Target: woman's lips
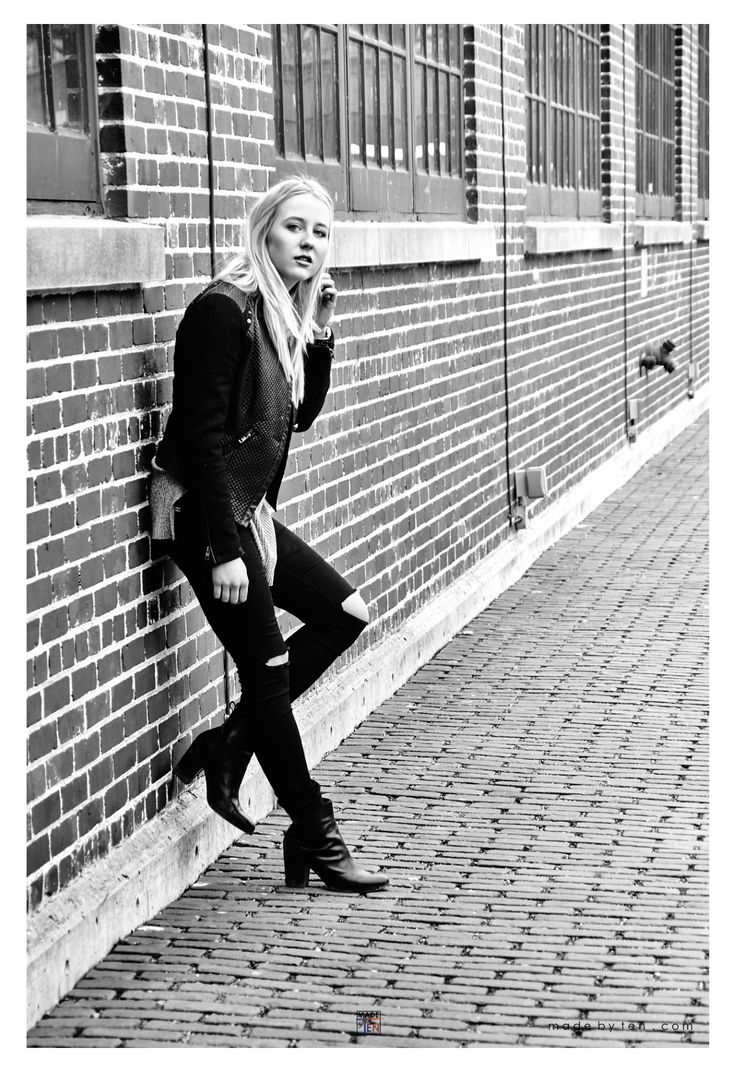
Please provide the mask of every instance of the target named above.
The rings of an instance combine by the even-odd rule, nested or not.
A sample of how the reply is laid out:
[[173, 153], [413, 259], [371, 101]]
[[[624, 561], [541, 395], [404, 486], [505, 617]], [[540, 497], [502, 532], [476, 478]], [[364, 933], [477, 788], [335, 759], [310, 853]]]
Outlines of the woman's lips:
[[296, 256], [295, 260], [300, 263], [307, 264], [311, 265], [312, 261], [312, 258], [305, 255]]

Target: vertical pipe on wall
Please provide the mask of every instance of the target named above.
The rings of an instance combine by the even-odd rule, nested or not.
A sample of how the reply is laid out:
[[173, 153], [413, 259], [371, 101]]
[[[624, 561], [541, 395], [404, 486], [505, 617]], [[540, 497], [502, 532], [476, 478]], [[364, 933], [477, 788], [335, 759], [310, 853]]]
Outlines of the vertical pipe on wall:
[[[690, 59], [688, 102], [690, 112], [689, 179], [689, 218], [690, 226], [689, 249], [689, 362], [691, 366], [694, 361], [693, 342], [693, 275], [694, 271], [693, 256], [694, 237], [693, 232], [693, 173], [698, 164], [698, 150], [694, 138], [694, 113], [698, 106], [698, 83], [700, 58], [699, 43], [693, 32], [694, 24], [690, 24], [690, 47], [688, 51]], [[693, 90], [695, 84], [695, 100], [693, 100]], [[693, 386], [688, 377], [689, 389]], [[697, 56], [697, 66], [692, 62]]]
[[624, 355], [624, 426], [628, 435], [628, 291], [627, 287], [628, 279], [628, 263], [627, 254], [628, 232], [628, 217], [627, 212], [628, 196], [627, 143], [628, 131], [626, 105], [627, 86], [626, 71], [626, 53], [627, 43], [626, 24], [622, 24], [622, 65], [623, 141], [623, 162], [624, 184], [623, 207], [623, 241], [622, 245], [623, 265], [623, 333]]
[[503, 264], [503, 346], [504, 368], [505, 420], [505, 452], [508, 518], [509, 525], [514, 529], [514, 515], [511, 488], [510, 445], [510, 414], [508, 368], [508, 299], [507, 240], [507, 212], [505, 104], [504, 63], [504, 25], [500, 24], [500, 90], [501, 112], [501, 151], [503, 222], [502, 256]]
[[[210, 266], [211, 276], [214, 277], [216, 270], [216, 232], [215, 209], [215, 175], [213, 145], [213, 125], [212, 118], [210, 58], [207, 25], [202, 23], [203, 72], [204, 76], [206, 125], [207, 137], [207, 158], [209, 197], [208, 202], [209, 220], [210, 256]], [[230, 701], [230, 677], [229, 656], [223, 645], [223, 664], [225, 708], [227, 712]]]
[[209, 199], [209, 219], [210, 259], [211, 275], [215, 276], [216, 266], [216, 243], [215, 220], [214, 185], [215, 180], [214, 169], [213, 142], [213, 131], [211, 97], [211, 76], [209, 60], [209, 49], [207, 25], [202, 23], [203, 70], [204, 76], [206, 128], [207, 138], [207, 156]]

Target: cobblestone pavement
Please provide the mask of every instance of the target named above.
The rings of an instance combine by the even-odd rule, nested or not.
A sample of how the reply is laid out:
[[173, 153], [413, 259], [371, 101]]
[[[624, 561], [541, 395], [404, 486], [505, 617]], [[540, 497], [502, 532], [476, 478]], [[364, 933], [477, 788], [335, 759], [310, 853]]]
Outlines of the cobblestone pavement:
[[[282, 882], [280, 840], [288, 819], [279, 811], [234, 845], [184, 895], [117, 945], [27, 1036], [30, 1046], [409, 1046], [660, 1046], [707, 1043], [706, 860], [707, 421], [704, 416], [540, 559], [318, 765], [316, 775], [334, 801], [346, 839], [369, 864], [382, 863], [392, 878], [388, 890], [366, 897], [329, 893], [316, 878], [306, 891], [287, 891]], [[382, 1034], [358, 1034], [356, 1012], [380, 1010]]]

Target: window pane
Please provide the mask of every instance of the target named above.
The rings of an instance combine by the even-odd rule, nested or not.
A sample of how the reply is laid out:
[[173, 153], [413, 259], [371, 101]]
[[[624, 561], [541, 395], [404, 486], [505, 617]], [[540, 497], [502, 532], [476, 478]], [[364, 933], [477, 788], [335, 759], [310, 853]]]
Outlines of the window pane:
[[428, 171], [426, 148], [426, 119], [425, 96], [425, 68], [421, 63], [415, 63], [414, 94], [415, 121], [414, 125], [415, 135], [415, 157], [417, 169]]
[[27, 25], [27, 121], [31, 123], [49, 126], [50, 122], [44, 75], [43, 62], [42, 33], [41, 25]]
[[301, 27], [303, 108], [304, 136], [304, 155], [320, 156], [320, 133], [318, 117], [321, 113], [319, 98], [320, 84], [317, 51], [317, 32], [314, 26], [305, 25]]
[[394, 108], [393, 112], [394, 128], [395, 162], [396, 168], [407, 169], [409, 165], [408, 156], [406, 112], [406, 61], [402, 58], [394, 55], [393, 62], [393, 76]]
[[449, 45], [447, 33], [448, 28], [447, 25], [442, 24], [437, 27], [438, 37], [438, 58], [441, 63], [445, 64], [449, 63]]
[[388, 53], [382, 50], [379, 55], [380, 71], [380, 159], [382, 166], [393, 166], [392, 137], [391, 106], [392, 100], [390, 70], [390, 57]]
[[405, 28], [403, 24], [394, 24], [392, 27], [392, 35], [393, 45], [402, 49], [405, 47]]
[[362, 44], [351, 39], [349, 43], [349, 114], [350, 136], [350, 155], [352, 160], [365, 162], [365, 143], [363, 127], [363, 113]]
[[426, 28], [426, 38], [427, 58], [431, 60], [436, 59], [437, 53], [436, 49], [437, 29], [437, 25], [428, 25]]
[[416, 55], [422, 56], [426, 56], [425, 39], [425, 26], [417, 24], [414, 28], [414, 38], [415, 36], [414, 50]]
[[378, 24], [378, 36], [379, 40], [385, 43], [390, 43], [390, 24]]
[[86, 109], [84, 105], [84, 73], [82, 61], [82, 49], [79, 37], [82, 27], [74, 25], [53, 25], [51, 29], [51, 50], [55, 124], [58, 129], [86, 130]]
[[282, 100], [284, 135], [284, 153], [302, 154], [300, 141], [298, 121], [297, 98], [297, 57], [296, 36], [297, 26], [293, 24], [286, 24], [281, 27], [281, 56]]
[[709, 198], [709, 26], [701, 23], [698, 28], [698, 199], [705, 200]]
[[458, 67], [460, 63], [460, 37], [461, 27], [458, 25], [452, 25], [449, 27], [450, 47], [450, 65], [454, 67]]
[[337, 37], [332, 33], [321, 31], [321, 71], [323, 148], [325, 160], [340, 160], [339, 141], [339, 119], [337, 51]]
[[377, 50], [370, 46], [364, 46], [365, 118], [366, 135], [365, 154], [366, 163], [378, 162], [380, 142], [378, 124], [378, 87]]
[[427, 68], [427, 100], [426, 104], [427, 114], [427, 170], [437, 173], [439, 164], [439, 155], [437, 145], [437, 106], [435, 77], [437, 72], [432, 68]]
[[439, 141], [438, 145], [439, 161], [438, 159], [440, 174], [449, 174], [449, 155], [448, 151], [449, 133], [449, 75], [445, 72], [440, 72], [439, 77]]
[[461, 80], [453, 76], [450, 81], [451, 95], [451, 107], [450, 134], [452, 157], [452, 169], [455, 174], [460, 175], [462, 170], [463, 134], [463, 128], [460, 93]]

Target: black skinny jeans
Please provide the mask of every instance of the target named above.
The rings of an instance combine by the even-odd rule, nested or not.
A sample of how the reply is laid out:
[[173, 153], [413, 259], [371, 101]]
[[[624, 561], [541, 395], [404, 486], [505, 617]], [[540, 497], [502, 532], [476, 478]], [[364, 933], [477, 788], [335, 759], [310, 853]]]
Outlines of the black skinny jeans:
[[[329, 665], [357, 639], [367, 623], [343, 610], [341, 605], [355, 590], [313, 549], [274, 517], [278, 557], [273, 586], [269, 587], [261, 558], [249, 527], [239, 529], [249, 581], [247, 601], [232, 605], [213, 598], [212, 565], [201, 558], [201, 543], [193, 538], [194, 530], [186, 508], [176, 512], [176, 537], [170, 554], [189, 581], [213, 631], [234, 660], [241, 684], [241, 699], [226, 725], [229, 730], [235, 722], [243, 729], [238, 739], [247, 750], [253, 751], [285, 810], [315, 801], [319, 796], [319, 785], [310, 778], [299, 730], [290, 704], [315, 682]], [[304, 624], [284, 642], [276, 620], [276, 606], [296, 616]], [[289, 662], [266, 666], [269, 660], [287, 653]]]

